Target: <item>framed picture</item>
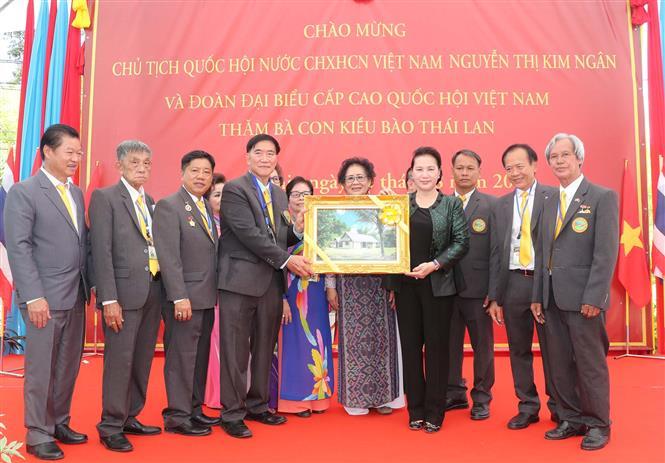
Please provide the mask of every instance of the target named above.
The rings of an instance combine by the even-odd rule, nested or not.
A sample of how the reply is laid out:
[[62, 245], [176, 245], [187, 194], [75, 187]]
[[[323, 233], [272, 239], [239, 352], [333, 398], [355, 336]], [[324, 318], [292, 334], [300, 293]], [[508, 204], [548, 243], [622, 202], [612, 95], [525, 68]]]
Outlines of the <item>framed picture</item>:
[[409, 200], [407, 195], [393, 195], [387, 196], [364, 195], [360, 196], [305, 196], [304, 256], [310, 260], [316, 273], [374, 274], [385, 273], [402, 273], [410, 271], [409, 232]]

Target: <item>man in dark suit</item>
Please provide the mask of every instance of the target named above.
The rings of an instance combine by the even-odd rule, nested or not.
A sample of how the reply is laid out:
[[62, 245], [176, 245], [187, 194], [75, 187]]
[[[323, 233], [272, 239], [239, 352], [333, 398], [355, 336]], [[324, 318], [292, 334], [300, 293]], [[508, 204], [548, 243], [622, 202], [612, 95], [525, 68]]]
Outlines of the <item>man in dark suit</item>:
[[[221, 237], [219, 257], [219, 282], [221, 377], [222, 426], [229, 435], [239, 438], [251, 437], [251, 432], [244, 422], [245, 418], [271, 425], [279, 425], [287, 420], [283, 417], [268, 411], [270, 373], [272, 354], [277, 339], [282, 311], [282, 298], [285, 288], [285, 268], [303, 278], [312, 274], [309, 262], [303, 256], [290, 256], [286, 248], [297, 241], [294, 230], [302, 231], [302, 215], [295, 218], [294, 228], [287, 222], [284, 212], [288, 207], [285, 193], [271, 184], [269, 178], [275, 167], [280, 147], [276, 139], [268, 134], [260, 134], [249, 140], [246, 148], [249, 173], [226, 183], [221, 202]], [[247, 368], [251, 350], [251, 385], [247, 389]]]
[[554, 174], [560, 182], [559, 193], [551, 196], [545, 203], [539, 232], [536, 259], [536, 283], [534, 287], [532, 311], [537, 322], [546, 329], [548, 344], [548, 354], [560, 421], [557, 427], [545, 433], [545, 439], [558, 440], [585, 433], [580, 447], [585, 450], [597, 450], [608, 444], [610, 436], [609, 398], [609, 376], [606, 358], [609, 346], [605, 325], [605, 311], [609, 306], [609, 294], [619, 246], [619, 226], [617, 197], [614, 191], [590, 183], [582, 174], [581, 169], [584, 159], [584, 144], [574, 135], [561, 133], [553, 136], [546, 149], [546, 156]]
[[505, 323], [509, 347], [511, 367], [516, 394], [519, 400], [518, 414], [508, 421], [508, 429], [522, 429], [539, 420], [540, 402], [534, 379], [532, 344], [535, 324], [542, 353], [546, 392], [549, 397], [548, 404], [553, 420], [557, 419], [546, 354], [547, 344], [544, 329], [533, 321], [530, 308], [534, 281], [534, 239], [538, 222], [544, 203], [553, 193], [553, 188], [536, 183], [537, 154], [529, 145], [515, 144], [508, 147], [502, 155], [502, 163], [515, 191], [501, 197], [496, 204], [493, 213], [493, 257], [497, 262], [491, 266], [496, 284], [496, 300], [490, 304], [489, 312], [494, 321], [500, 325]]
[[160, 427], [142, 425], [137, 419], [145, 404], [148, 381], [159, 327], [163, 294], [158, 261], [154, 245], [152, 229], [153, 199], [145, 193], [143, 186], [150, 176], [152, 164], [150, 147], [139, 141], [124, 141], [117, 146], [117, 165], [121, 178], [118, 184], [93, 191], [89, 210], [91, 243], [95, 274], [100, 276], [96, 284], [98, 306], [103, 310], [103, 326], [105, 338], [101, 420], [97, 427], [102, 444], [109, 450], [123, 452], [134, 449], [124, 434], [151, 435], [161, 433]]
[[66, 125], [57, 124], [49, 127], [42, 136], [40, 144], [42, 167], [35, 175], [11, 188], [6, 199], [4, 212], [5, 238], [10, 267], [13, 275], [16, 298], [26, 325], [25, 372], [24, 398], [27, 452], [46, 461], [63, 458], [64, 454], [54, 440], [66, 444], [79, 444], [87, 442], [87, 436], [69, 428], [71, 402], [82, 354], [85, 324], [85, 303], [88, 299], [92, 271], [88, 272], [88, 239], [82, 191], [70, 181], [81, 161], [82, 151], [78, 131]]
[[456, 267], [455, 271], [461, 273], [466, 287], [455, 296], [450, 339], [450, 365], [446, 406], [447, 410], [468, 408], [465, 381], [462, 376], [463, 350], [465, 327], [468, 331], [474, 355], [474, 383], [471, 393], [473, 404], [470, 415], [472, 420], [484, 420], [490, 417], [489, 404], [492, 398], [491, 391], [495, 379], [493, 350], [494, 346], [492, 320], [486, 312], [490, 299], [494, 299], [494, 283], [490, 281], [491, 232], [492, 225], [491, 212], [496, 201], [495, 197], [476, 191], [480, 173], [481, 157], [472, 150], [460, 150], [453, 155], [452, 159], [455, 194], [462, 202], [470, 233], [469, 251]]
[[204, 196], [211, 186], [215, 162], [213, 157], [205, 151], [192, 151], [183, 156], [181, 162], [182, 186], [176, 193], [159, 201], [155, 209], [154, 225], [155, 243], [168, 304], [163, 307], [162, 314], [165, 324], [165, 362], [164, 371], [168, 405], [163, 411], [165, 431], [191, 436], [202, 436], [210, 433], [210, 426], [219, 423], [219, 419], [206, 416], [200, 410], [204, 399], [212, 328], [214, 321], [214, 308], [217, 298], [216, 288], [217, 284], [217, 237], [211, 208]]

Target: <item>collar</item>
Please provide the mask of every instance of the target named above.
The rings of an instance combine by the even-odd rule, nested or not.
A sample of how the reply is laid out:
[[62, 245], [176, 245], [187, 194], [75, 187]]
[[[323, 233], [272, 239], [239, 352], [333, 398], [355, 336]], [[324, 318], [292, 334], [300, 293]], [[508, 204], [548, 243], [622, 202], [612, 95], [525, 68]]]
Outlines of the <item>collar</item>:
[[261, 191], [263, 193], [267, 191], [270, 193], [270, 180], [269, 180], [267, 185], [263, 184], [259, 178], [253, 173], [250, 170], [250, 175], [255, 179], [257, 184], [258, 184]]
[[531, 187], [527, 190], [522, 190], [518, 188], [515, 188], [515, 192], [518, 197], [521, 197], [522, 192], [528, 191], [529, 193], [529, 197], [535, 195], [535, 191], [537, 187], [537, 180], [534, 179], [534, 181]]
[[143, 199], [144, 204], [146, 203], [145, 198], [144, 188], [142, 186], [137, 190], [129, 184], [129, 183], [125, 178], [121, 176], [121, 180], [124, 185], [127, 189], [129, 193], [133, 203], [135, 203], [140, 195]]
[[584, 174], [580, 174], [580, 176], [566, 187], [564, 188], [561, 184], [559, 189], [560, 193], [565, 191], [566, 195], [566, 197], [572, 199], [574, 196], [584, 178]]
[[204, 198], [201, 197], [198, 197], [193, 194], [183, 185], [182, 188], [185, 190], [195, 203], [196, 203]]
[[[475, 193], [476, 189], [477, 188], [472, 189], [472, 190], [465, 194], [465, 198], [468, 199]], [[454, 193], [456, 197], [461, 197], [459, 196], [463, 195], [456, 190], [455, 191]]]
[[51, 174], [43, 167], [39, 169], [46, 175], [49, 180], [56, 188], [61, 185], [65, 185], [65, 186], [68, 190], [73, 183], [71, 177], [68, 177], [66, 182], [64, 183], [62, 182]]

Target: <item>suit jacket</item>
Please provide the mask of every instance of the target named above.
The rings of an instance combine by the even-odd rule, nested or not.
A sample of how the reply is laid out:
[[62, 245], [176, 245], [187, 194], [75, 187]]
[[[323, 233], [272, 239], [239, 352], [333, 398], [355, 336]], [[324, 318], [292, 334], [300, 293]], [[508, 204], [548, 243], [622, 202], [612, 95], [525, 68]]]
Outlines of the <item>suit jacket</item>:
[[[494, 233], [492, 240], [493, 247], [491, 268], [494, 275], [492, 278], [496, 285], [494, 298], [500, 306], [504, 303], [509, 274], [509, 267], [511, 259], [511, 240], [515, 195], [515, 190], [499, 198], [494, 209], [492, 219], [493, 224], [492, 233]], [[531, 234], [535, 252], [538, 225], [545, 201], [557, 194], [556, 189], [538, 182], [536, 186], [531, 217]]]
[[463, 277], [465, 289], [459, 291], [458, 295], [465, 298], [484, 298], [489, 295], [492, 300], [496, 291], [494, 281], [490, 282], [491, 277], [496, 274], [490, 271], [490, 266], [492, 227], [492, 210], [497, 200], [495, 197], [480, 192], [476, 189], [471, 196], [464, 211], [469, 231], [469, 251], [459, 262], [454, 270]]
[[78, 232], [57, 190], [45, 174], [40, 170], [37, 174], [13, 186], [9, 191], [6, 199], [4, 211], [5, 238], [9, 262], [13, 277], [16, 297], [20, 307], [25, 307], [27, 301], [45, 297], [51, 310], [71, 309], [75, 306], [82, 281], [86, 300], [89, 299], [90, 278], [88, 265], [89, 253], [88, 232], [85, 220], [85, 210], [82, 192], [77, 186], [71, 184], [70, 191], [76, 205]]
[[[172, 301], [189, 298], [193, 310], [209, 309], [215, 306], [217, 298], [216, 284], [217, 278], [217, 260], [216, 260], [218, 240], [213, 220], [212, 238], [208, 233], [198, 208], [189, 193], [182, 186], [179, 191], [159, 201], [154, 210], [153, 233], [162, 279], [168, 300]], [[207, 212], [211, 221], [213, 216], [208, 201], [204, 200]]]
[[[437, 205], [429, 209], [432, 221], [432, 242], [430, 246], [430, 259], [436, 259], [440, 266], [439, 270], [431, 273], [430, 278], [434, 297], [451, 296], [464, 289], [455, 278], [453, 271], [454, 267], [467, 252], [469, 248], [469, 236], [467, 224], [464, 214], [462, 204], [456, 197], [439, 194], [439, 201]], [[401, 275], [386, 275], [382, 280], [382, 285], [385, 289], [399, 292], [405, 276]], [[418, 208], [414, 192], [410, 196], [410, 214], [413, 215]]]
[[[151, 276], [148, 267], [148, 244], [140, 229], [140, 225], [130, 193], [121, 180], [115, 185], [95, 190], [92, 194], [89, 209], [91, 244], [95, 274], [99, 276], [96, 286], [98, 307], [102, 307], [102, 301], [117, 300], [124, 309], [138, 309], [144, 306], [150, 290]], [[152, 218], [154, 202], [149, 195], [145, 194], [146, 208]]]
[[[559, 200], [558, 192], [550, 197], [545, 204], [538, 236], [536, 256], [536, 268], [533, 301], [542, 303], [546, 309], [549, 301], [550, 281], [557, 306], [565, 311], [579, 311], [584, 303], [604, 310], [608, 308], [610, 287], [618, 253], [619, 241], [619, 227], [617, 195], [614, 191], [592, 184], [584, 178], [580, 184], [563, 220], [563, 224], [558, 237], [554, 239]], [[551, 280], [549, 274], [551, 268]]]
[[279, 271], [289, 257], [287, 246], [295, 244], [298, 240], [283, 212], [287, 210], [288, 202], [286, 195], [281, 189], [271, 186], [271, 194], [273, 213], [275, 224], [274, 241], [268, 228], [253, 175], [248, 173], [225, 184], [220, 207], [221, 233], [219, 255], [219, 289], [256, 297], [262, 296], [268, 289], [275, 271]]

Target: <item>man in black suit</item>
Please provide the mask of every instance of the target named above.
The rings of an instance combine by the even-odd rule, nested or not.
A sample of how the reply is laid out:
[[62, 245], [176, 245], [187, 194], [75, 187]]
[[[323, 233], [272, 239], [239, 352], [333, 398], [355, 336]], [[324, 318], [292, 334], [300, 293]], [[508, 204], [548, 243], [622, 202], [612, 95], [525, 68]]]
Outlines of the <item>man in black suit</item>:
[[492, 269], [496, 283], [496, 300], [490, 304], [489, 312], [494, 321], [500, 325], [504, 325], [504, 315], [515, 393], [519, 399], [518, 414], [508, 421], [508, 429], [522, 429], [539, 420], [540, 401], [534, 379], [532, 343], [535, 323], [542, 355], [548, 405], [553, 421], [557, 419], [546, 353], [547, 345], [544, 329], [533, 321], [531, 306], [534, 281], [535, 255], [533, 242], [537, 232], [537, 224], [545, 201], [553, 194], [554, 189], [536, 182], [537, 154], [528, 144], [515, 144], [508, 147], [502, 155], [502, 162], [509, 179], [515, 187], [515, 191], [501, 197], [496, 204], [493, 213], [493, 254], [497, 260]]
[[476, 191], [480, 173], [481, 157], [472, 150], [460, 150], [453, 155], [452, 159], [455, 194], [462, 202], [470, 233], [469, 251], [454, 269], [464, 278], [465, 288], [455, 296], [451, 332], [450, 365], [446, 406], [446, 410], [468, 408], [465, 381], [462, 377], [463, 351], [465, 326], [468, 331], [474, 354], [474, 384], [471, 393], [473, 404], [470, 415], [472, 420], [484, 420], [490, 417], [489, 404], [492, 398], [491, 389], [495, 380], [493, 346], [493, 333], [492, 320], [486, 312], [490, 299], [494, 299], [494, 284], [490, 279], [491, 231], [492, 227], [491, 212], [496, 201], [495, 197]]
[[[270, 177], [276, 165], [280, 147], [276, 139], [268, 134], [259, 134], [248, 141], [246, 152], [249, 173], [226, 183], [221, 202], [221, 236], [219, 258], [220, 351], [222, 426], [229, 435], [239, 438], [251, 437], [251, 432], [244, 422], [245, 418], [271, 425], [278, 425], [287, 421], [284, 417], [268, 412], [270, 370], [273, 350], [277, 339], [282, 313], [282, 298], [285, 288], [285, 268], [303, 278], [312, 274], [310, 264], [303, 256], [291, 256], [286, 250], [288, 245], [295, 244], [298, 240], [294, 233], [295, 228], [302, 232], [302, 215], [296, 218], [293, 230], [283, 213], [287, 208], [287, 199], [284, 192], [270, 183]], [[247, 389], [247, 368], [251, 350], [251, 385]]]
[[584, 158], [584, 145], [579, 138], [571, 134], [559, 133], [552, 138], [545, 151], [549, 164], [560, 183], [559, 190], [545, 202], [539, 229], [536, 259], [536, 283], [534, 287], [532, 311], [537, 322], [547, 333], [549, 362], [560, 421], [557, 427], [545, 433], [545, 439], [560, 440], [585, 433], [581, 445], [582, 450], [596, 450], [605, 447], [610, 440], [609, 391], [609, 373], [606, 359], [609, 343], [605, 327], [605, 312], [609, 307], [609, 294], [619, 246], [619, 225], [617, 196], [614, 191], [591, 183], [582, 175], [581, 168]]
[[122, 175], [118, 184], [93, 191], [89, 210], [91, 243], [95, 273], [101, 277], [96, 281], [97, 302], [103, 313], [103, 326], [105, 338], [103, 383], [102, 388], [102, 415], [97, 427], [102, 444], [109, 450], [123, 452], [131, 451], [133, 447], [124, 434], [152, 435], [161, 433], [160, 427], [142, 425], [137, 418], [145, 404], [149, 376], [154, 353], [164, 296], [158, 260], [154, 245], [152, 221], [154, 201], [142, 188], [149, 178], [152, 166], [152, 155], [149, 147], [140, 141], [128, 140], [119, 144], [116, 150], [118, 169]]
[[210, 347], [210, 338], [214, 321], [214, 307], [216, 302], [217, 262], [216, 256], [218, 240], [211, 208], [204, 196], [211, 186], [215, 160], [208, 152], [197, 150], [188, 153], [181, 159], [182, 185], [177, 192], [159, 201], [155, 210], [155, 242], [168, 304], [163, 307], [165, 355], [164, 375], [168, 402], [168, 407], [162, 411], [166, 431], [189, 436], [200, 436], [210, 434], [210, 426], [218, 424], [220, 419], [205, 416], [200, 409], [204, 398]]

